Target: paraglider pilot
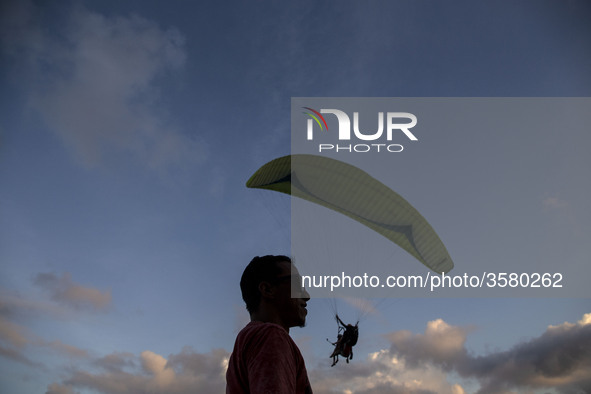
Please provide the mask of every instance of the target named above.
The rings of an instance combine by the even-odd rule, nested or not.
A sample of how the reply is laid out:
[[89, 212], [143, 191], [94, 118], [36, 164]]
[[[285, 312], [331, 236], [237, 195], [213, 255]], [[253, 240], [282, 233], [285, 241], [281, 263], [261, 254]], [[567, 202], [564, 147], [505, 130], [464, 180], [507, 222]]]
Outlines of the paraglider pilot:
[[353, 358], [353, 346], [357, 343], [358, 337], [358, 322], [354, 325], [350, 324], [346, 324], [341, 320], [337, 313], [336, 319], [339, 326], [337, 340], [335, 343], [328, 341], [335, 347], [330, 357], [332, 357], [333, 361], [331, 367], [337, 364], [339, 355], [346, 358], [346, 362], [349, 363], [349, 360]]

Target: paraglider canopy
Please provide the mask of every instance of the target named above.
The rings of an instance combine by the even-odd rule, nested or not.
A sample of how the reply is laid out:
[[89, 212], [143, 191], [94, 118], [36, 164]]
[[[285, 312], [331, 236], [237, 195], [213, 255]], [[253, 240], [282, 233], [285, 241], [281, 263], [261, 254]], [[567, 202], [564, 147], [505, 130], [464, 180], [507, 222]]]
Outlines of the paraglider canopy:
[[391, 189], [365, 172], [356, 167], [338, 160], [316, 155], [299, 154], [281, 157], [271, 161], [255, 172], [245, 185], [250, 188], [266, 189], [284, 193], [301, 198], [331, 209], [349, 217], [370, 228], [402, 248], [427, 267], [437, 273], [449, 272], [455, 266], [446, 248], [434, 230], [422, 215], [407, 201]]

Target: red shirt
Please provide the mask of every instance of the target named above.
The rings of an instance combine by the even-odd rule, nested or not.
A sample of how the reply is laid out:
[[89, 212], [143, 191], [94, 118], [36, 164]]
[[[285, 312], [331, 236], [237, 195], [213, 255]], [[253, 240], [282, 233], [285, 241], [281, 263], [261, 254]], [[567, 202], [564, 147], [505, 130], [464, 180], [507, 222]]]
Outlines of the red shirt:
[[245, 393], [258, 394], [312, 394], [303, 357], [295, 343], [284, 328], [274, 323], [250, 322], [237, 336], [234, 348], [230, 358], [226, 375], [226, 394], [241, 394]]

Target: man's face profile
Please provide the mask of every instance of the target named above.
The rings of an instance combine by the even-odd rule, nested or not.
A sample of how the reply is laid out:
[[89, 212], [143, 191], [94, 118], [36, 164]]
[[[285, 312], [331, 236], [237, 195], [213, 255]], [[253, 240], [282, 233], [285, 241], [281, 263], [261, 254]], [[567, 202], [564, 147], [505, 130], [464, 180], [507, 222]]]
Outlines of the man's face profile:
[[[301, 278], [297, 269], [288, 262], [280, 262], [276, 265], [280, 268], [280, 272], [276, 279], [277, 295], [277, 306], [281, 314], [282, 319], [288, 327], [293, 327], [298, 326], [302, 327], [305, 325], [307, 312], [306, 306], [310, 297], [306, 290], [301, 287]], [[299, 298], [292, 298], [292, 286], [294, 286], [294, 292], [299, 294]]]

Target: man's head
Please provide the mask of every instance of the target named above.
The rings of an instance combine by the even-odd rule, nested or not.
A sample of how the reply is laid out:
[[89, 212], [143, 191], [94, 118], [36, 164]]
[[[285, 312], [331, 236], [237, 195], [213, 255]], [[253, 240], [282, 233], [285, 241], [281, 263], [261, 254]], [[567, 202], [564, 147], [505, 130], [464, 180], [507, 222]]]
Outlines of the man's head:
[[[254, 316], [259, 320], [278, 323], [286, 328], [304, 325], [307, 312], [305, 303], [310, 299], [309, 295], [301, 286], [301, 279], [296, 268], [292, 266], [291, 259], [286, 256], [276, 256], [269, 255], [261, 257], [254, 257], [244, 271], [240, 284], [242, 295], [252, 319]], [[299, 298], [292, 298], [291, 285], [296, 286], [295, 291], [299, 291]]]

